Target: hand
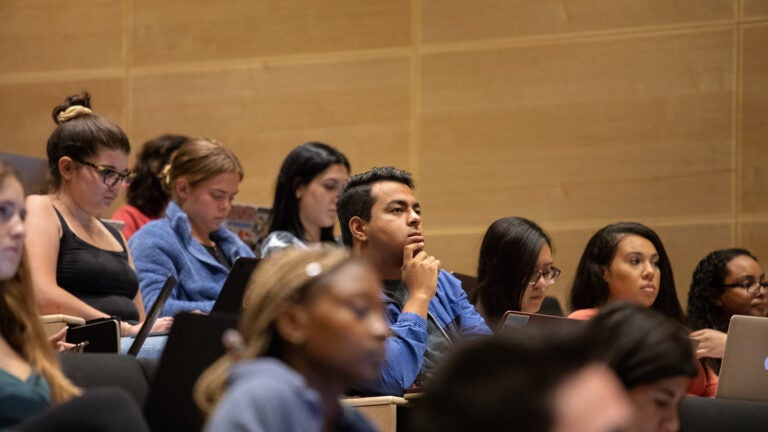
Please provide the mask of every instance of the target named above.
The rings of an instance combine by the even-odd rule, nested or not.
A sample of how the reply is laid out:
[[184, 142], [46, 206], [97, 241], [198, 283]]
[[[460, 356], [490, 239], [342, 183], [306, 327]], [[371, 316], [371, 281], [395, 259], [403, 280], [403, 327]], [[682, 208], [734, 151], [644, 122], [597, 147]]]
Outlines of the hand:
[[713, 329], [701, 329], [690, 334], [691, 338], [699, 341], [699, 344], [696, 350], [696, 357], [699, 358], [705, 357], [716, 358], [722, 358], [724, 354], [727, 337], [727, 334]]
[[156, 319], [151, 329], [150, 333], [167, 333], [172, 326], [174, 319], [173, 317], [161, 317]]
[[[404, 249], [403, 262], [401, 269], [402, 278], [409, 292], [409, 304], [411, 299], [419, 300], [427, 306], [436, 293], [437, 285], [437, 280], [441, 267], [441, 263], [433, 256], [428, 255], [423, 249], [425, 244], [421, 242], [406, 245]], [[423, 314], [426, 315], [426, 307]]]
[[50, 344], [53, 349], [58, 352], [63, 352], [73, 348], [75, 344], [68, 343], [64, 340], [66, 339], [67, 327], [63, 327], [60, 331], [53, 335], [48, 338]]

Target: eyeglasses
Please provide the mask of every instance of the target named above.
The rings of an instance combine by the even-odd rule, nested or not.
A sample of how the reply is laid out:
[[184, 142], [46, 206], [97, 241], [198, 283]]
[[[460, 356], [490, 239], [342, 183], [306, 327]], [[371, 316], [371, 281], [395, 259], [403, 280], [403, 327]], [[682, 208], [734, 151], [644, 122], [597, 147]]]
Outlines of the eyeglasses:
[[734, 288], [739, 287], [744, 289], [748, 294], [755, 295], [759, 293], [761, 288], [768, 289], [768, 281], [753, 281], [749, 279], [746, 279], [738, 283], [726, 284], [722, 285], [723, 288]]
[[553, 285], [561, 274], [561, 270], [555, 267], [551, 267], [548, 271], [535, 270], [534, 274], [528, 284], [531, 285], [535, 285], [542, 277], [548, 285]]
[[119, 183], [129, 185], [137, 175], [135, 173], [128, 171], [121, 173], [109, 168], [103, 166], [99, 166], [92, 163], [74, 158], [71, 159], [81, 164], [89, 166], [96, 170], [101, 174], [103, 183], [109, 187], [113, 187]]

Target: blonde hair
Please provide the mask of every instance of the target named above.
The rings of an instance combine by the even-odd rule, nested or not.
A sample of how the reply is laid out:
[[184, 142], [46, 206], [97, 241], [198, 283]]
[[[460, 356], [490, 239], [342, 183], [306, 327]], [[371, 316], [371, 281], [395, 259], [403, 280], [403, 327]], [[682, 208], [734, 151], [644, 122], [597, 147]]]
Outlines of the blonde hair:
[[278, 252], [262, 262], [250, 280], [245, 294], [243, 312], [238, 327], [244, 343], [236, 359], [229, 355], [223, 356], [209, 367], [201, 376], [195, 385], [194, 396], [199, 407], [207, 415], [213, 411], [226, 389], [226, 380], [230, 367], [237, 361], [251, 359], [269, 354], [280, 357], [279, 346], [282, 340], [273, 325], [283, 304], [289, 303], [303, 303], [308, 297], [313, 287], [335, 270], [350, 262], [350, 256], [345, 249], [327, 245], [323, 245], [306, 250], [290, 247]]
[[178, 202], [178, 198], [175, 189], [177, 180], [184, 178], [193, 186], [224, 173], [234, 173], [239, 175], [241, 181], [244, 176], [242, 166], [234, 153], [212, 138], [194, 138], [181, 145], [174, 155], [170, 164], [166, 165], [159, 176], [162, 184], [166, 191]]

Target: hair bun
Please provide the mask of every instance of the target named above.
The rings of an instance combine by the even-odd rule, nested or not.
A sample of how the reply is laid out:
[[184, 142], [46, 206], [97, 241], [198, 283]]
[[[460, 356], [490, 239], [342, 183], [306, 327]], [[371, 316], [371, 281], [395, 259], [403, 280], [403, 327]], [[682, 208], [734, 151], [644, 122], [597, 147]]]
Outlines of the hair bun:
[[58, 124], [64, 123], [70, 120], [84, 116], [93, 114], [90, 104], [90, 96], [87, 92], [83, 92], [83, 94], [70, 96], [66, 98], [65, 103], [54, 108], [52, 115], [54, 121]]

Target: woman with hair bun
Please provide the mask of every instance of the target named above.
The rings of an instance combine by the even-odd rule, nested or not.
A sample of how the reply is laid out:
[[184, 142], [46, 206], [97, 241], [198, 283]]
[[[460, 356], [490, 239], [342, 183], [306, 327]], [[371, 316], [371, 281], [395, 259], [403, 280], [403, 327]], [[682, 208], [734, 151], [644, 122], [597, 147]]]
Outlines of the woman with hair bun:
[[231, 231], [222, 225], [230, 210], [243, 176], [241, 164], [233, 152], [214, 140], [207, 138], [195, 138], [186, 142], [177, 150], [170, 165], [164, 170], [163, 183], [172, 198], [163, 218], [148, 223], [131, 237], [129, 244], [133, 252], [142, 294], [147, 304], [151, 304], [157, 297], [168, 275], [173, 275], [178, 282], [163, 309], [163, 313], [172, 316], [181, 311], [198, 311], [206, 313], [210, 311], [235, 260], [240, 257], [254, 257], [253, 251]]
[[204, 412], [212, 414], [206, 431], [274, 431], [295, 432], [328, 430], [347, 431], [374, 431], [373, 426], [352, 408], [339, 403], [339, 396], [350, 387], [375, 380], [385, 359], [384, 341], [390, 331], [384, 315], [380, 281], [369, 263], [350, 257], [345, 249], [329, 246], [318, 246], [308, 250], [290, 247], [276, 253], [259, 266], [249, 282], [239, 327], [240, 341], [231, 345], [230, 352], [205, 371], [195, 387], [195, 399]]
[[[42, 314], [68, 314], [89, 320], [113, 316], [121, 317], [121, 336], [135, 336], [145, 318], [145, 310], [130, 252], [121, 233], [98, 218], [110, 207], [119, 192], [128, 185], [135, 175], [127, 168], [130, 146], [127, 136], [118, 126], [94, 114], [90, 107], [90, 96], [86, 94], [67, 97], [65, 104], [55, 107], [53, 117], [58, 126], [48, 140], [49, 193], [45, 195], [31, 195], [26, 200], [28, 234], [25, 243], [38, 309]], [[172, 318], [159, 318], [153, 326], [153, 331], [166, 331], [172, 323]], [[153, 351], [153, 343], [145, 343], [142, 353]], [[120, 345], [127, 350], [131, 340]]]
[[283, 161], [276, 183], [272, 214], [268, 235], [261, 244], [260, 253], [263, 258], [278, 250], [289, 245], [301, 247], [322, 242], [336, 242], [333, 233], [333, 227], [337, 220], [336, 202], [350, 175], [350, 165], [345, 155], [333, 147], [320, 142], [308, 142], [293, 149]]

